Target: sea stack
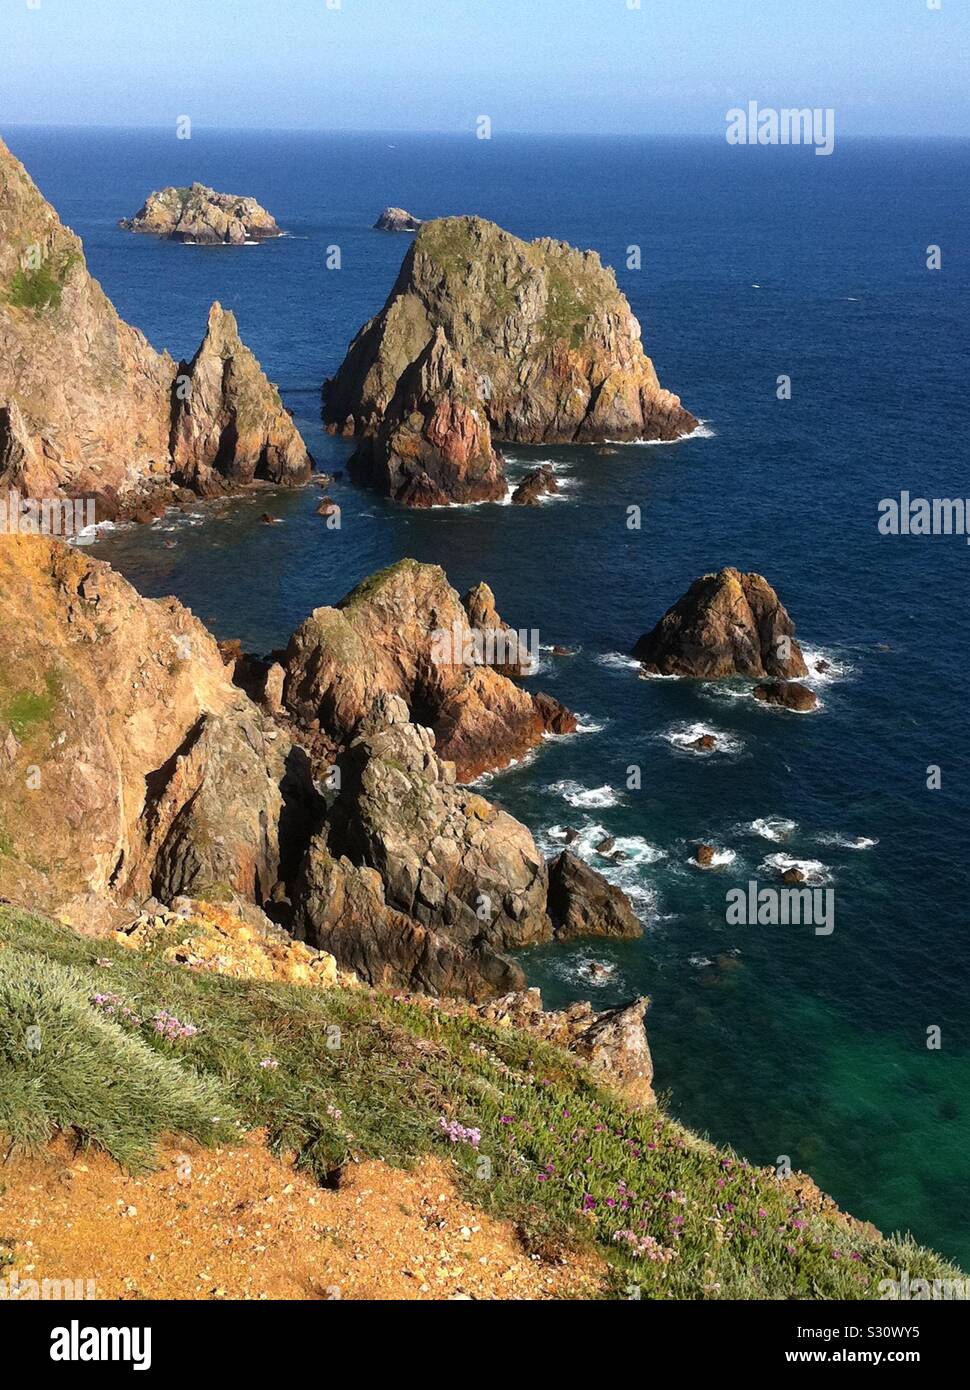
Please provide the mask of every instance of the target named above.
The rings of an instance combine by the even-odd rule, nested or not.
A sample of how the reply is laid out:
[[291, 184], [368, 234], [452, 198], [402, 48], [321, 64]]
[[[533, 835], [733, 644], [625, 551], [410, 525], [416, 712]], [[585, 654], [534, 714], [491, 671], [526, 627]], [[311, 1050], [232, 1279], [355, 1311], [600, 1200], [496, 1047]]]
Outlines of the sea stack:
[[419, 505], [431, 495], [456, 502], [506, 494], [497, 443], [601, 443], [606, 440], [673, 440], [691, 432], [698, 422], [658, 380], [653, 364], [643, 351], [640, 327], [614, 277], [596, 255], [547, 238], [528, 243], [478, 217], [456, 217], [425, 222], [419, 229], [383, 310], [358, 332], [338, 373], [324, 385], [324, 418], [330, 430], [359, 440], [352, 467], [356, 477], [404, 503]]
[[374, 225], [375, 230], [390, 232], [416, 232], [423, 224], [421, 219], [415, 218], [410, 212], [398, 207], [386, 207], [380, 215]]
[[154, 234], [165, 239], [204, 245], [236, 245], [279, 237], [282, 233], [274, 217], [253, 198], [219, 192], [197, 181], [188, 187], [169, 187], [152, 193], [137, 214], [118, 223], [126, 231]]
[[156, 353], [141, 332], [123, 322], [85, 264], [82, 245], [40, 193], [21, 164], [0, 141], [0, 283], [9, 289], [0, 298], [0, 487], [18, 490], [24, 497], [95, 497], [97, 519], [163, 508], [181, 486], [205, 492], [230, 487], [254, 475], [285, 483], [304, 482], [312, 466], [306, 447], [259, 364], [240, 340], [231, 314], [212, 306], [206, 341], [193, 363], [181, 369], [167, 353]]
[[807, 675], [807, 668], [795, 634], [795, 626], [773, 588], [762, 575], [727, 568], [699, 577], [650, 632], [641, 637], [632, 651], [647, 673], [709, 679], [737, 676], [760, 679], [771, 677], [784, 681]]

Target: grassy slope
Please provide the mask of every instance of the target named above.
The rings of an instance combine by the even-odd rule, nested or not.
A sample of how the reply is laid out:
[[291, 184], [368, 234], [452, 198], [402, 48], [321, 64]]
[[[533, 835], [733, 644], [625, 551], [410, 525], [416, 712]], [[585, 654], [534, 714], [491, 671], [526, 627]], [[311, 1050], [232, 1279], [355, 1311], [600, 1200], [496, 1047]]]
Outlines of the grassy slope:
[[[833, 1215], [803, 1209], [790, 1186], [695, 1137], [661, 1114], [631, 1115], [568, 1056], [529, 1037], [364, 990], [321, 990], [197, 974], [0, 906], [0, 1134], [24, 1143], [39, 1142], [53, 1129], [73, 1129], [81, 1141], [99, 1144], [127, 1165], [142, 1163], [165, 1128], [208, 1142], [235, 1127], [267, 1126], [274, 1147], [292, 1151], [324, 1181], [351, 1153], [404, 1166], [425, 1150], [448, 1148], [471, 1198], [486, 1210], [516, 1219], [537, 1250], [591, 1242], [611, 1261], [614, 1291], [645, 1297], [873, 1298], [883, 1277], [956, 1278], [959, 1272], [907, 1241], [877, 1240]], [[155, 1034], [150, 1021], [160, 1008], [197, 1027], [196, 1035], [172, 1043]], [[94, 994], [111, 991], [144, 1023], [117, 1022], [88, 1002]], [[448, 1143], [438, 1129], [440, 1116], [481, 1130], [480, 1147]], [[636, 1256], [621, 1231], [650, 1236], [664, 1257]]]

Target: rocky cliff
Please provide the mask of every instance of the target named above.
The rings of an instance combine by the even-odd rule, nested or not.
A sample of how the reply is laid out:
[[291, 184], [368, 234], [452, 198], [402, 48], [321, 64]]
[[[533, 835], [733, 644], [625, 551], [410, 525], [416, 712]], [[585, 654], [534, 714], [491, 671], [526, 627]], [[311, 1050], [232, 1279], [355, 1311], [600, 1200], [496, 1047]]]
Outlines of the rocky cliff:
[[[417, 480], [399, 498], [407, 502], [422, 491], [421, 470], [440, 488], [442, 475], [452, 473], [455, 436], [474, 435], [475, 452], [484, 457], [493, 440], [521, 443], [584, 443], [613, 439], [673, 439], [690, 432], [698, 423], [676, 396], [663, 389], [640, 341], [640, 327], [610, 270], [602, 266], [598, 256], [549, 239], [526, 243], [479, 217], [431, 220], [421, 226], [383, 310], [359, 331], [338, 374], [324, 385], [324, 415], [330, 429], [361, 438], [355, 465], [359, 475], [390, 491], [404, 459], [412, 460]], [[457, 426], [450, 424], [441, 395], [455, 396]], [[475, 493], [457, 476], [452, 492], [475, 501]], [[413, 445], [402, 453], [396, 446], [402, 430]], [[429, 373], [429, 354], [443, 364]], [[440, 422], [433, 432], [427, 428], [432, 415]]]
[[710, 679], [733, 676], [760, 678], [768, 676], [786, 680], [807, 674], [807, 668], [795, 635], [795, 626], [773, 588], [763, 576], [727, 568], [699, 577], [650, 632], [640, 638], [632, 653], [650, 673]]
[[[505, 952], [552, 937], [551, 905], [566, 934], [617, 934], [616, 892], [590, 871], [549, 895], [549, 871], [527, 828], [456, 780], [455, 765], [438, 756], [433, 732], [416, 721], [401, 695], [378, 685], [408, 651], [394, 625], [382, 630], [373, 613], [342, 646], [326, 650], [332, 685], [343, 666], [344, 693], [363, 705], [334, 704], [354, 721], [343, 740], [324, 739], [324, 758], [291, 712], [274, 717], [234, 684], [215, 640], [176, 600], [144, 600], [109, 566], [68, 545], [40, 537], [8, 537], [0, 551], [0, 896], [91, 929], [133, 919], [147, 898], [170, 904], [183, 897], [225, 903], [265, 926], [267, 914], [371, 983], [479, 999], [523, 988], [524, 976]], [[411, 563], [395, 578], [406, 587], [430, 585], [441, 612], [465, 611], [439, 571]], [[516, 696], [532, 711], [531, 699], [496, 671], [483, 669], [482, 700], [499, 690], [494, 737]], [[383, 644], [386, 666], [363, 673], [377, 685], [360, 687], [356, 642]], [[393, 571], [373, 584], [375, 611], [397, 618]], [[491, 592], [481, 585], [469, 597], [478, 616], [495, 614]], [[411, 639], [430, 614], [416, 610]]]
[[441, 568], [406, 559], [364, 581], [335, 607], [317, 608], [293, 635], [285, 656], [284, 706], [299, 725], [318, 727], [340, 743], [353, 733], [380, 693], [402, 697], [414, 720], [433, 729], [440, 756], [456, 763], [459, 778], [467, 782], [483, 771], [504, 766], [538, 744], [546, 731], [569, 732], [576, 728], [575, 718], [550, 696], [532, 696], [500, 672], [515, 669], [523, 654], [495, 611], [491, 592], [483, 585], [468, 595], [474, 622]]
[[[124, 323], [86, 267], [81, 242], [62, 223], [17, 161], [0, 141], [0, 486], [17, 488], [24, 497], [42, 498], [57, 494], [99, 497], [98, 516], [106, 518], [150, 495], [169, 495], [178, 477], [211, 484], [213, 471], [225, 477], [226, 486], [247, 473], [255, 456], [257, 475], [295, 482], [309, 476], [310, 458], [278, 395], [237, 337], [234, 320], [214, 305], [205, 342], [194, 364], [183, 373], [168, 355], [157, 353], [139, 331]], [[201, 386], [201, 403], [191, 402], [193, 385]]]
[[120, 220], [119, 226], [128, 231], [154, 234], [167, 239], [200, 244], [227, 244], [240, 245], [246, 242], [277, 237], [282, 234], [274, 218], [253, 198], [221, 193], [198, 182], [186, 187], [169, 187], [152, 193], [135, 217]]

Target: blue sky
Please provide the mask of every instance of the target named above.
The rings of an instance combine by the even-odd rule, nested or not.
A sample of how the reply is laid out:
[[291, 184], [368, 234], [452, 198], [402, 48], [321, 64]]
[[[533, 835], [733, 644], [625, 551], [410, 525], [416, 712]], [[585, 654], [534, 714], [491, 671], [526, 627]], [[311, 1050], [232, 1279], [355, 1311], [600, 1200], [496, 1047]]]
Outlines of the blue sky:
[[970, 0], [893, 0], [639, 0], [566, 0], [67, 0], [0, 0], [0, 125], [31, 123], [166, 126], [185, 114], [200, 126], [471, 131], [478, 115], [490, 115], [494, 130], [607, 133], [723, 133], [725, 109], [755, 99], [763, 106], [834, 106], [842, 134], [970, 135]]

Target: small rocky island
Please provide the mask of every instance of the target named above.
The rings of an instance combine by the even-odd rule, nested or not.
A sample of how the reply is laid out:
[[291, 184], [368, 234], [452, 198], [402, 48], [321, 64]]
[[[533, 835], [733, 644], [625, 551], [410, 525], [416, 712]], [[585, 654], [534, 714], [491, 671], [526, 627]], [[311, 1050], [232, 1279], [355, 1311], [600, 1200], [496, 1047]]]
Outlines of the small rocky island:
[[422, 220], [415, 217], [404, 209], [396, 207], [386, 207], [383, 211], [374, 225], [375, 230], [391, 232], [416, 232], [423, 224]]
[[356, 479], [409, 506], [506, 499], [508, 487], [496, 442], [601, 444], [608, 440], [673, 440], [692, 432], [698, 422], [675, 395], [663, 389], [641, 342], [641, 329], [611, 270], [603, 266], [598, 255], [546, 238], [527, 243], [480, 217], [433, 219], [420, 227], [383, 310], [360, 330], [337, 374], [323, 386], [324, 418], [329, 430], [360, 441], [350, 469]]
[[169, 240], [202, 245], [237, 245], [279, 237], [282, 233], [274, 217], [253, 198], [221, 193], [197, 181], [188, 187], [169, 187], [152, 193], [136, 216], [119, 221], [120, 228], [133, 232], [149, 233]]

